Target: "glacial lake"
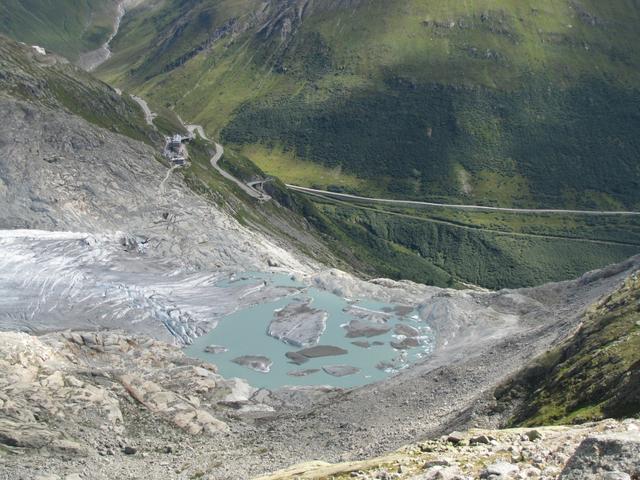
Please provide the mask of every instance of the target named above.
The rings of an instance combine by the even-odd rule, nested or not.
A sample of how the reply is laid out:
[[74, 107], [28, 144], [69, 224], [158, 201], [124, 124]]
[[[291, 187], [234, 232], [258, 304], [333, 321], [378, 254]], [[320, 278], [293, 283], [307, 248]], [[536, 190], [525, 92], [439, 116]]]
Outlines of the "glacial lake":
[[[285, 386], [328, 385], [339, 387], [355, 387], [382, 380], [430, 354], [434, 344], [432, 331], [424, 322], [420, 322], [416, 313], [410, 307], [388, 304], [367, 300], [348, 300], [329, 292], [306, 286], [283, 274], [257, 273], [247, 273], [217, 285], [224, 287], [239, 282], [259, 288], [267, 284], [283, 287], [283, 297], [275, 301], [264, 303], [240, 310], [221, 319], [217, 327], [207, 334], [195, 340], [193, 344], [184, 349], [187, 355], [215, 364], [223, 376], [245, 378], [253, 387], [273, 389]], [[312, 309], [322, 310], [327, 313], [326, 327], [317, 344], [345, 349], [347, 354], [306, 359], [305, 363], [295, 364], [285, 356], [288, 352], [296, 352], [306, 348], [288, 344], [267, 334], [268, 328], [276, 313], [289, 305], [309, 302]], [[382, 325], [387, 332], [374, 336], [348, 338], [344, 326], [351, 321], [360, 319], [369, 312], [376, 325]], [[272, 363], [267, 373], [232, 361], [244, 356], [267, 357]], [[323, 367], [330, 371], [333, 366], [355, 367], [356, 373], [336, 377], [326, 372]], [[390, 342], [400, 343], [407, 340], [406, 330], [414, 333], [410, 340], [411, 346], [403, 345], [399, 348], [393, 348]], [[205, 352], [205, 348], [213, 345], [223, 347], [226, 351], [215, 353]], [[302, 371], [314, 372], [303, 376], [290, 375]], [[369, 343], [370, 347], [357, 346], [351, 342]]]

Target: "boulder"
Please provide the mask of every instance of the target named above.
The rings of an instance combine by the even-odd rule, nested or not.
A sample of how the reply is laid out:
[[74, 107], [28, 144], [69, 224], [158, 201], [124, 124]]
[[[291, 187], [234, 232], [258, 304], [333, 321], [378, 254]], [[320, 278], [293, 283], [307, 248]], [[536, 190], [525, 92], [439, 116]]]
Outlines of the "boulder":
[[534, 441], [543, 438], [542, 434], [537, 430], [531, 430], [527, 432], [525, 434], [529, 441]]
[[605, 478], [605, 474], [615, 474], [613, 478], [617, 476], [623, 478], [627, 475], [632, 478], [640, 478], [640, 432], [625, 432], [590, 436], [583, 440], [559, 476], [559, 480], [593, 480]]
[[500, 461], [486, 467], [481, 474], [479, 478], [495, 478], [502, 479], [513, 478], [519, 471], [519, 466], [506, 462]]
[[268, 373], [270, 370], [273, 363], [272, 360], [265, 356], [251, 355], [247, 355], [239, 357], [233, 359], [232, 362], [242, 366], [245, 366], [255, 371], [262, 373]]

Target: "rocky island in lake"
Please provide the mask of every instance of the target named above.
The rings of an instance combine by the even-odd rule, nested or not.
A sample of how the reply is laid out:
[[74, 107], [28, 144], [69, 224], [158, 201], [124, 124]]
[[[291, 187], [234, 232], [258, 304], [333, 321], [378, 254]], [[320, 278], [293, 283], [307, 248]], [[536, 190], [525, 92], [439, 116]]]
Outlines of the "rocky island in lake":
[[255, 355], [247, 355], [245, 356], [238, 357], [232, 360], [235, 363], [239, 365], [245, 366], [253, 370], [263, 373], [268, 373], [270, 370], [273, 363], [268, 357]]
[[331, 366], [326, 366], [322, 368], [324, 372], [335, 377], [341, 377], [355, 374], [360, 372], [360, 369], [352, 366], [346, 365], [333, 365]]
[[346, 336], [349, 338], [368, 337], [383, 335], [390, 331], [391, 327], [387, 325], [374, 323], [357, 319], [352, 320], [346, 325], [344, 327], [347, 332]]
[[267, 334], [286, 343], [296, 346], [302, 347], [316, 344], [325, 330], [328, 316], [327, 312], [317, 309], [311, 308], [312, 299], [309, 298], [303, 301], [295, 301], [275, 313], [273, 318], [267, 330]]
[[217, 345], [210, 345], [204, 348], [204, 352], [211, 354], [215, 354], [226, 353], [228, 350], [228, 348], [223, 346]]

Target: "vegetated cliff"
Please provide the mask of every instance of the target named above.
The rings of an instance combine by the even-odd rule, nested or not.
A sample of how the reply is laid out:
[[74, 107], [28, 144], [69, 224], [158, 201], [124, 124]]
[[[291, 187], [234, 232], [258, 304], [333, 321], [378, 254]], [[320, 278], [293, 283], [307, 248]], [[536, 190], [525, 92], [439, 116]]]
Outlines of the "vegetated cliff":
[[533, 362], [495, 393], [499, 403], [515, 402], [516, 408], [508, 424], [515, 425], [540, 425], [578, 423], [605, 418], [622, 418], [640, 415], [640, 276], [636, 273], [629, 277], [621, 287], [607, 296], [587, 311], [577, 332], [561, 345], [551, 350]]

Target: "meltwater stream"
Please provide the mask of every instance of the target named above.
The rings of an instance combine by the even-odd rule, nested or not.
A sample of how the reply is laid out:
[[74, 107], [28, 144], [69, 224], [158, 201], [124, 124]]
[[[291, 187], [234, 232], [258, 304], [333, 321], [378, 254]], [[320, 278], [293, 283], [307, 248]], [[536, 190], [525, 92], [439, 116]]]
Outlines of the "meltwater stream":
[[[248, 284], [291, 287], [292, 294], [284, 298], [245, 308], [223, 318], [215, 329], [194, 341], [184, 352], [188, 355], [216, 364], [223, 376], [244, 378], [255, 387], [273, 389], [284, 386], [307, 385], [328, 385], [340, 387], [355, 387], [380, 380], [408, 366], [430, 353], [434, 342], [430, 328], [423, 322], [419, 322], [416, 312], [407, 307], [362, 300], [347, 300], [329, 292], [306, 286], [283, 274], [249, 273], [235, 281], [227, 282], [229, 288], [237, 282]], [[287, 357], [286, 353], [302, 351], [303, 347], [292, 345], [267, 335], [267, 330], [276, 312], [292, 304], [310, 301], [310, 308], [327, 312], [326, 327], [316, 345], [335, 347], [347, 352], [340, 355], [304, 359], [300, 365]], [[374, 325], [382, 332], [353, 332], [348, 338], [346, 326], [351, 321], [363, 321], [367, 324]], [[240, 358], [263, 358], [263, 363], [256, 368], [244, 365]], [[416, 335], [407, 342], [406, 332]], [[207, 346], [218, 353], [206, 352]]]

